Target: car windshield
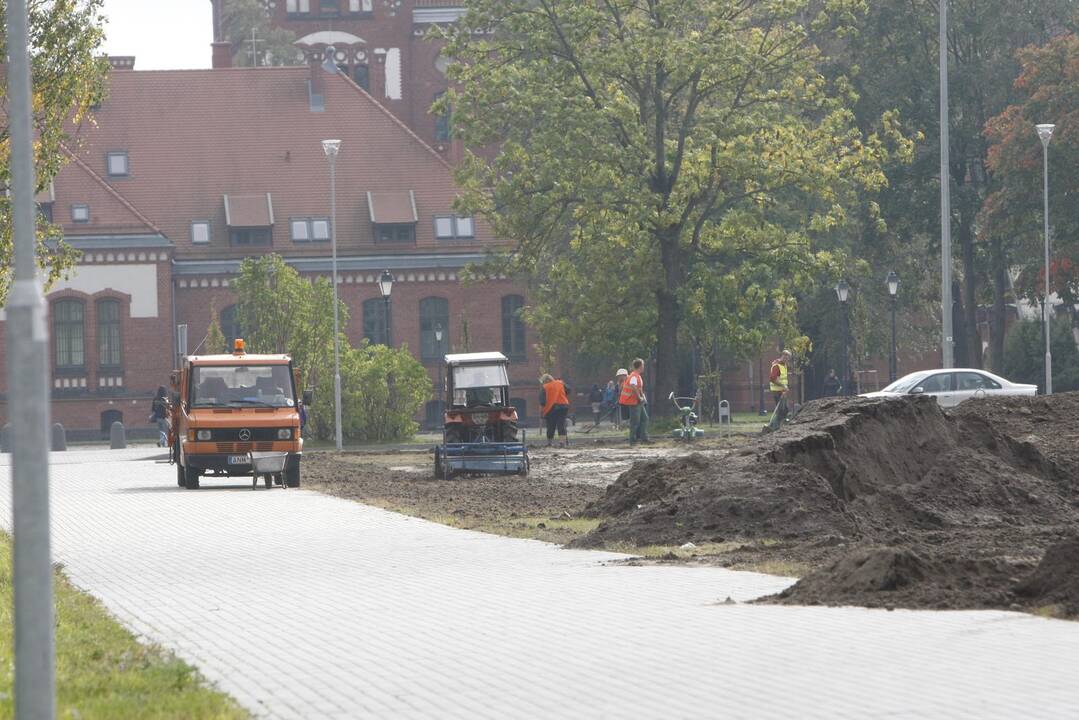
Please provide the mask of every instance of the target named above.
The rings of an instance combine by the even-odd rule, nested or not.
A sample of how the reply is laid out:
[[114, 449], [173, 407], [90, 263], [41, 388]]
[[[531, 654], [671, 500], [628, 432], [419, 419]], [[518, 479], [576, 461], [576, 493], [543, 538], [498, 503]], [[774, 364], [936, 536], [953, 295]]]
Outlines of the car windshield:
[[289, 366], [281, 364], [260, 366], [244, 365], [210, 366], [197, 366], [193, 368], [191, 383], [191, 402], [193, 407], [241, 407], [245, 406], [292, 407], [296, 404]]
[[882, 389], [882, 392], [905, 393], [912, 389], [927, 376], [925, 372], [919, 372], [906, 375]]

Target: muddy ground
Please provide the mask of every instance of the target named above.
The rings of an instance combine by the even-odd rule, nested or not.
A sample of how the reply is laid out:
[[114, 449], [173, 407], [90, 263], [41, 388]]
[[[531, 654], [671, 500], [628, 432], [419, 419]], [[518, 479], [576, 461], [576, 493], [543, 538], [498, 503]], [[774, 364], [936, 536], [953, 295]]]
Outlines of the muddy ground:
[[810, 403], [781, 432], [756, 438], [706, 439], [690, 449], [670, 440], [632, 450], [623, 443], [580, 441], [571, 450], [534, 449], [531, 477], [469, 477], [435, 481], [430, 452], [308, 456], [304, 484], [330, 493], [464, 527], [567, 544], [642, 553], [648, 562], [696, 562], [794, 575], [802, 580], [771, 602], [798, 604], [856, 604], [874, 607], [1022, 609], [1062, 617], [1079, 617], [1079, 393], [1044, 397], [971, 400], [947, 414], [929, 397], [898, 400], [832, 399]]
[[812, 569], [797, 584], [771, 601], [794, 604], [855, 604], [890, 607], [1014, 608], [1072, 617], [1079, 615], [1079, 502], [1079, 393], [1048, 397], [971, 400], [947, 414], [928, 397], [889, 401], [837, 399], [808, 403], [792, 424], [722, 457], [699, 455], [638, 463], [583, 512], [601, 521], [594, 530], [571, 543], [585, 548], [612, 544], [745, 543], [726, 557], [745, 562], [778, 555]]

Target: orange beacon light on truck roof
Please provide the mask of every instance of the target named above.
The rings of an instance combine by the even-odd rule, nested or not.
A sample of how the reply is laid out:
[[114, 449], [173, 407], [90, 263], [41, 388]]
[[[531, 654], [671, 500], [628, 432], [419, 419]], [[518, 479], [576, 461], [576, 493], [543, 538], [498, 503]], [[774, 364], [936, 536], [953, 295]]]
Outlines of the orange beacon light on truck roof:
[[236, 338], [234, 341], [234, 354], [239, 355], [245, 354], [245, 344], [243, 338]]

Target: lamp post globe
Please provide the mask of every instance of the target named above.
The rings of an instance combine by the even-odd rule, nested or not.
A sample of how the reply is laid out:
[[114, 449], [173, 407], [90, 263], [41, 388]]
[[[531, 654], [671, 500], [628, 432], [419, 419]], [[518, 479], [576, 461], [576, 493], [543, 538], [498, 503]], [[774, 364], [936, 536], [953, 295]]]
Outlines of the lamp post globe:
[[845, 279], [840, 279], [835, 287], [836, 295], [841, 305], [843, 312], [843, 369], [844, 367], [843, 381], [846, 388], [846, 394], [851, 395], [853, 391], [853, 384], [851, 381], [853, 375], [850, 360], [849, 325], [849, 310], [848, 301], [850, 287]]
[[886, 282], [889, 295], [891, 299], [890, 307], [891, 315], [891, 342], [890, 353], [889, 382], [895, 382], [897, 375], [897, 351], [896, 328], [896, 317], [897, 295], [900, 282], [898, 276], [894, 271], [890, 271], [887, 277]]
[[392, 347], [391, 319], [390, 312], [390, 300], [393, 284], [395, 279], [388, 269], [382, 272], [379, 278], [378, 283], [380, 293], [384, 300], [386, 336], [386, 345]]

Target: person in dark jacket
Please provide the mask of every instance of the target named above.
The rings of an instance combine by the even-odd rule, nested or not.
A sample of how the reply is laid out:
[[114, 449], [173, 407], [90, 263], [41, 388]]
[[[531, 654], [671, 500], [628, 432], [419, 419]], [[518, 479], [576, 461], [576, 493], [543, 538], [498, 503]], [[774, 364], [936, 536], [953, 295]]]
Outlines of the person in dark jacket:
[[593, 426], [598, 426], [603, 412], [604, 398], [604, 393], [598, 384], [593, 384], [589, 394], [589, 400], [593, 416]]
[[823, 382], [822, 389], [822, 396], [826, 397], [840, 395], [842, 387], [834, 369], [830, 369], [828, 374]]
[[160, 447], [168, 447], [169, 421], [169, 404], [167, 391], [164, 386], [159, 386], [155, 397], [152, 403], [151, 413], [150, 418], [151, 422], [156, 423], [159, 433], [159, 437], [157, 445]]

